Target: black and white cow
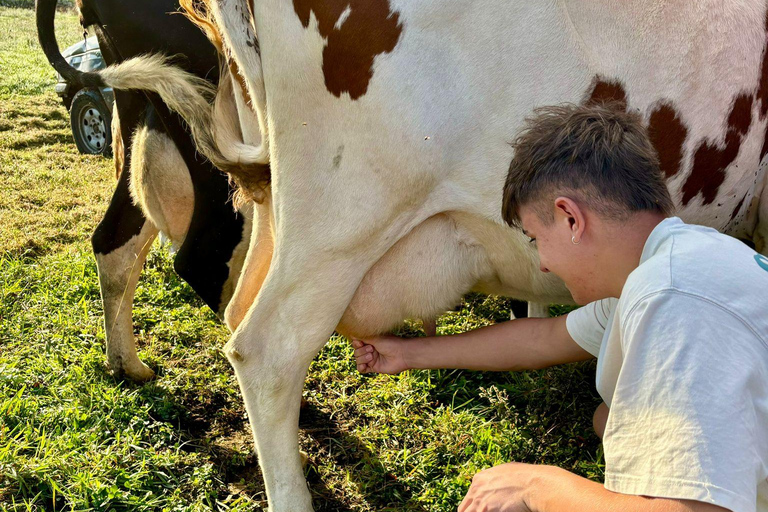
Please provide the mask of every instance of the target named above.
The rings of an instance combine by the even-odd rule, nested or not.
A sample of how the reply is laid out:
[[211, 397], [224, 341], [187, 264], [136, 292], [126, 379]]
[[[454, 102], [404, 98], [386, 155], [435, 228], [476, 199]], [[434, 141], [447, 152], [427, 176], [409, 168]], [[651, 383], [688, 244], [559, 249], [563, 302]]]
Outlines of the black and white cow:
[[[115, 90], [117, 149], [118, 183], [107, 211], [92, 237], [104, 307], [108, 362], [114, 374], [140, 381], [151, 379], [155, 373], [138, 358], [133, 334], [132, 304], [139, 275], [149, 248], [160, 230], [167, 235], [177, 250], [173, 267], [186, 280], [211, 309], [221, 316], [232, 295], [244, 260], [250, 234], [250, 214], [247, 208], [235, 213], [229, 200], [232, 193], [226, 176], [198, 153], [186, 125], [156, 95]], [[186, 17], [178, 13], [178, 0], [138, 0], [127, 2], [116, 0], [79, 0], [78, 4], [83, 27], [94, 27], [105, 62], [109, 65], [143, 54], [160, 53], [176, 57], [176, 65], [215, 84], [219, 78], [218, 54], [215, 48]], [[71, 82], [79, 82], [80, 75], [70, 74], [56, 42], [54, 27], [56, 0], [39, 0], [36, 6], [38, 33], [43, 50], [54, 67]]]

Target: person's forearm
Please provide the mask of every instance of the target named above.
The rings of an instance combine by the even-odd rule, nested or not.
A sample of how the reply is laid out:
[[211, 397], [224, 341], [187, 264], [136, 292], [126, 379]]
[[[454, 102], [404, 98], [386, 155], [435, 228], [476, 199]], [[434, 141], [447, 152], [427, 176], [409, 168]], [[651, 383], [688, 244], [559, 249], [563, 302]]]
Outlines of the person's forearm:
[[696, 501], [654, 498], [610, 492], [601, 484], [591, 481], [559, 468], [550, 466], [542, 466], [538, 476], [534, 481], [527, 504], [533, 512], [582, 512], [586, 510], [597, 512], [728, 512], [721, 507]]
[[562, 318], [522, 319], [510, 321], [456, 335], [414, 339], [403, 345], [404, 359], [409, 368], [418, 369], [459, 368], [463, 369], [492, 371], [537, 369], [566, 362], [585, 359], [590, 356], [572, 343], [565, 330], [565, 320]]

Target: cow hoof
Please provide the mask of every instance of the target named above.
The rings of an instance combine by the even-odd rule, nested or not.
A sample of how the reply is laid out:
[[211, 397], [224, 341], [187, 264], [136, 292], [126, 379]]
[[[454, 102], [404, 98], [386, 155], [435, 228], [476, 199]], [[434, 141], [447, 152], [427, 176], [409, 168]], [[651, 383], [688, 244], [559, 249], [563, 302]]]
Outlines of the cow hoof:
[[155, 377], [155, 372], [143, 363], [139, 361], [138, 364], [131, 367], [119, 366], [121, 367], [109, 365], [113, 368], [112, 372], [115, 377], [119, 379], [126, 378], [139, 383], [150, 381]]
[[309, 458], [306, 452], [302, 451], [299, 451], [300, 455], [302, 468], [306, 468], [309, 462]]
[[155, 376], [155, 372], [146, 365], [142, 363], [140, 368], [137, 370], [132, 370], [130, 373], [126, 371], [126, 375], [132, 380], [138, 382], [146, 382], [153, 379]]

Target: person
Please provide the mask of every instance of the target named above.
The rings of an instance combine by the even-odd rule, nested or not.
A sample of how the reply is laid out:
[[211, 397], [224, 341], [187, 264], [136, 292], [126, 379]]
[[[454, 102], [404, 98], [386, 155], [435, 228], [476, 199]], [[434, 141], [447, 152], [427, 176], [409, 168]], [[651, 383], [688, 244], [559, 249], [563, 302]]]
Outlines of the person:
[[553, 272], [564, 281], [580, 309], [558, 318], [514, 320], [456, 335], [405, 340], [391, 336], [353, 341], [358, 371], [396, 374], [407, 369], [454, 368], [494, 371], [535, 369], [597, 357], [596, 385], [604, 403], [595, 414], [595, 426], [604, 443], [605, 481], [602, 485], [553, 466], [509, 463], [478, 472], [458, 510], [462, 512], [697, 511], [768, 512], [768, 300], [768, 259], [727, 235], [671, 217], [674, 207], [640, 116], [608, 105], [567, 105], [538, 109], [514, 143], [515, 152], [503, 193], [503, 219], [509, 224], [523, 229], [538, 250], [541, 272]]

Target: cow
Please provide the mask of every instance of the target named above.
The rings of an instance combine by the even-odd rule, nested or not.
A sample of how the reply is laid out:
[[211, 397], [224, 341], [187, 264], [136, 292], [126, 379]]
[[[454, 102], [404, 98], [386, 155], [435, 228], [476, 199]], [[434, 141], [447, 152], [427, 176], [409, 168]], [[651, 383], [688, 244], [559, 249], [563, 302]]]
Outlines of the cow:
[[[209, 0], [212, 17], [247, 86], [259, 132], [250, 148], [221, 165], [254, 201], [269, 202], [274, 243], [267, 271], [247, 262], [237, 288], [255, 296], [224, 349], [241, 387], [266, 485], [270, 511], [312, 511], [298, 449], [298, 414], [303, 380], [310, 362], [334, 329], [353, 336], [385, 331], [399, 316], [435, 314], [471, 289], [546, 303], [572, 300], [560, 280], [539, 271], [537, 256], [523, 234], [505, 225], [501, 217], [502, 190], [512, 156], [509, 144], [536, 106], [609, 100], [643, 114], [680, 216], [686, 221], [710, 226], [751, 242], [766, 255], [765, 155], [768, 151], [768, 69], [766, 1], [734, 2], [609, 2], [605, 0], [537, 2], [409, 0]], [[94, 83], [155, 90], [189, 121], [206, 151], [212, 136], [205, 97], [209, 90], [155, 58], [148, 58], [88, 76]], [[162, 85], [146, 79], [163, 74]]]
[[[115, 91], [113, 134], [115, 160], [118, 183], [105, 215], [92, 236], [92, 244], [97, 266], [104, 309], [108, 362], [114, 374], [138, 381], [150, 380], [155, 373], [138, 358], [133, 333], [131, 309], [137, 282], [149, 248], [159, 231], [167, 235], [177, 252], [174, 264], [176, 270], [192, 287], [212, 310], [222, 317], [232, 295], [245, 257], [251, 230], [251, 209], [249, 204], [236, 213], [228, 202], [232, 192], [226, 176], [196, 153], [190, 133], [158, 98], [134, 91]], [[178, 64], [197, 76], [215, 83], [219, 79], [218, 51], [187, 18], [178, 14], [179, 4], [174, 0], [144, 0], [127, 4], [123, 2], [84, 0], [78, 4], [83, 27], [94, 26], [106, 64], [114, 64], [144, 53], [161, 52], [171, 55], [182, 54], [187, 57]], [[52, 29], [56, 2], [41, 1], [36, 5], [39, 39], [50, 61], [62, 60]]]

